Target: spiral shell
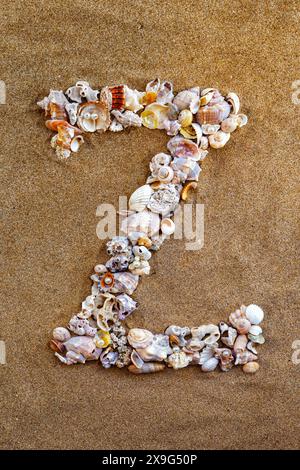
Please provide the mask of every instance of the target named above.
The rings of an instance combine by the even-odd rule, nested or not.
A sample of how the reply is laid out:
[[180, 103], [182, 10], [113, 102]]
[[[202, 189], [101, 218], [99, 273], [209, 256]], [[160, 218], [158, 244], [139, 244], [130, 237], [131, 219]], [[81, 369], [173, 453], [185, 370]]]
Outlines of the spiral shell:
[[219, 131], [215, 133], [210, 135], [209, 135], [208, 139], [211, 147], [217, 149], [224, 147], [230, 138], [230, 133], [226, 133], [222, 131]]
[[127, 339], [128, 339], [129, 344], [135, 349], [143, 349], [150, 345], [152, 342], [154, 337], [153, 333], [148, 330], [139, 328], [134, 328], [129, 330]]
[[175, 223], [169, 218], [165, 218], [161, 221], [161, 225], [160, 227], [161, 231], [163, 234], [168, 236], [174, 233], [175, 231]]
[[67, 329], [63, 327], [58, 327], [53, 330], [53, 339], [58, 341], [60, 342], [64, 342], [70, 339], [71, 337], [71, 335]]

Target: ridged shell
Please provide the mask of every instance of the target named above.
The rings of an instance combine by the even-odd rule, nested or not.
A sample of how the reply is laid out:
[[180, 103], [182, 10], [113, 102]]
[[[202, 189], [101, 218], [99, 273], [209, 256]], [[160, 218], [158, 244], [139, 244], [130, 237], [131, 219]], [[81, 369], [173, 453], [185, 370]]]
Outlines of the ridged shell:
[[154, 363], [144, 363], [142, 367], [140, 368], [138, 368], [134, 365], [133, 364], [128, 367], [128, 369], [131, 373], [135, 374], [139, 374], [152, 373], [163, 371], [165, 369], [165, 365], [164, 364]]
[[129, 330], [127, 338], [128, 341], [131, 346], [136, 349], [143, 349], [150, 345], [153, 341], [154, 336], [153, 333], [148, 330], [139, 328], [134, 328]]
[[128, 235], [133, 232], [142, 232], [147, 236], [151, 237], [159, 232], [160, 224], [160, 220], [159, 215], [145, 209], [144, 211], [137, 213], [131, 215], [123, 220], [121, 226], [121, 230]]
[[218, 124], [220, 123], [229, 116], [231, 109], [230, 105], [225, 101], [212, 105], [209, 104], [205, 106], [199, 108], [197, 115], [197, 122], [202, 125], [203, 124]]
[[146, 207], [148, 203], [153, 192], [153, 190], [150, 185], [146, 184], [138, 188], [131, 196], [129, 200], [129, 209], [132, 210], [139, 212], [143, 211]]
[[247, 318], [251, 323], [252, 325], [256, 325], [260, 324], [263, 320], [264, 316], [264, 313], [262, 309], [258, 306], [254, 304], [252, 304], [248, 306], [247, 305], [245, 314]]

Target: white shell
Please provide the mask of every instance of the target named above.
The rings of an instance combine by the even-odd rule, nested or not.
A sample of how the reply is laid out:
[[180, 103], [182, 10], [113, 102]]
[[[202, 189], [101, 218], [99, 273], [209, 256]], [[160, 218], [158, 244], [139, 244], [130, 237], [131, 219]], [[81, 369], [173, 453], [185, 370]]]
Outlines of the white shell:
[[214, 134], [220, 129], [220, 125], [218, 124], [203, 124], [202, 126], [202, 130], [203, 134], [207, 135]]
[[164, 218], [161, 222], [161, 227], [160, 227], [163, 234], [168, 235], [170, 235], [174, 233], [175, 231], [175, 223], [169, 218]]
[[169, 356], [168, 355], [167, 363], [168, 361], [168, 366], [171, 367], [176, 370], [179, 369], [184, 368], [188, 366], [191, 360], [191, 359], [184, 351], [180, 351], [179, 347]]
[[188, 90], [184, 90], [178, 93], [173, 100], [173, 104], [177, 106], [178, 110], [181, 111], [185, 109], [189, 109], [194, 115], [196, 113], [199, 107], [199, 92], [200, 92], [199, 88], [193, 88]]
[[224, 132], [229, 133], [233, 132], [237, 129], [238, 125], [238, 120], [237, 116], [230, 115], [230, 116], [221, 123], [221, 130]]
[[137, 349], [141, 349], [145, 348], [151, 344], [153, 340], [154, 335], [149, 330], [138, 328], [134, 328], [129, 330], [127, 338], [129, 343], [133, 348]]
[[121, 231], [128, 235], [133, 232], [142, 232], [146, 235], [150, 237], [154, 235], [158, 234], [160, 225], [160, 218], [158, 214], [152, 212], [147, 210], [143, 210], [142, 212], [132, 214], [123, 220], [121, 224]]
[[228, 94], [226, 98], [227, 100], [231, 105], [233, 110], [233, 114], [237, 114], [239, 112], [240, 106], [240, 101], [238, 95], [232, 92], [228, 93]]
[[252, 325], [249, 331], [249, 333], [255, 336], [257, 336], [261, 334], [262, 333], [262, 329], [261, 327], [257, 325], [253, 325], [253, 327]]
[[211, 372], [215, 370], [218, 365], [219, 361], [217, 358], [213, 357], [212, 357], [201, 366], [201, 370], [204, 372]]
[[153, 192], [153, 190], [150, 185], [144, 185], [140, 187], [131, 195], [131, 196], [129, 200], [129, 209], [132, 210], [139, 212], [143, 211], [146, 207], [148, 203]]
[[264, 313], [262, 309], [258, 306], [254, 304], [252, 304], [246, 307], [246, 311], [245, 313], [247, 318], [251, 323], [252, 325], [256, 325], [260, 324], [263, 320], [264, 316]]
[[209, 138], [209, 143], [212, 148], [214, 148], [218, 149], [224, 147], [230, 138], [230, 133], [226, 133], [222, 131], [219, 131], [214, 134], [210, 135], [209, 134], [208, 140]]
[[70, 333], [66, 328], [62, 327], [58, 327], [53, 330], [53, 339], [59, 341], [64, 342], [70, 339], [71, 338], [71, 334]]

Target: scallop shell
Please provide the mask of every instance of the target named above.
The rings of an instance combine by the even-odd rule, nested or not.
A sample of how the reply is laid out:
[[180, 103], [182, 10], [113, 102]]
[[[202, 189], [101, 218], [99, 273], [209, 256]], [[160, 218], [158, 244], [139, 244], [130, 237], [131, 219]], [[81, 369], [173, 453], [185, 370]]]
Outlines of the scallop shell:
[[129, 330], [127, 338], [128, 341], [131, 346], [136, 349], [141, 349], [145, 348], [150, 345], [153, 341], [154, 336], [153, 333], [148, 330], [139, 328], [134, 328]]
[[164, 129], [164, 122], [168, 117], [168, 106], [164, 105], [154, 102], [146, 107], [141, 114], [142, 121], [144, 126], [150, 129]]
[[169, 218], [165, 218], [163, 219], [162, 219], [160, 227], [162, 233], [168, 236], [174, 233], [175, 231], [175, 223]]
[[230, 92], [226, 97], [227, 100], [232, 107], [233, 114], [238, 114], [240, 107], [240, 101], [238, 95], [232, 92]]
[[230, 133], [226, 133], [222, 131], [219, 131], [215, 133], [210, 135], [209, 135], [208, 139], [211, 147], [217, 149], [224, 147], [227, 142], [229, 141], [230, 137]]
[[253, 325], [258, 325], [262, 322], [264, 317], [264, 313], [262, 309], [258, 306], [254, 304], [252, 304], [246, 307], [246, 309], [245, 314], [247, 318], [251, 323]]
[[169, 367], [171, 367], [176, 370], [187, 367], [190, 363], [190, 359], [188, 355], [183, 351], [181, 351], [178, 347], [172, 354], [168, 356], [167, 361]]
[[188, 89], [189, 90], [184, 90], [178, 93], [173, 100], [173, 104], [177, 107], [179, 111], [181, 111], [185, 109], [189, 109], [194, 115], [196, 113], [199, 107], [199, 100], [200, 90], [197, 86], [196, 88]]
[[153, 190], [150, 185], [146, 184], [138, 188], [131, 196], [129, 200], [129, 209], [132, 210], [139, 212], [143, 211], [146, 207], [148, 203], [153, 192]]
[[77, 121], [79, 128], [86, 132], [105, 131], [109, 128], [110, 122], [110, 115], [107, 104], [103, 101], [94, 101], [85, 103], [79, 106]]
[[201, 370], [204, 372], [210, 372], [214, 371], [217, 367], [219, 363], [219, 361], [217, 358], [213, 357], [208, 360], [201, 366]]
[[173, 157], [189, 158], [197, 162], [200, 158], [200, 154], [198, 146], [193, 142], [180, 136], [176, 136], [168, 141], [167, 147]]
[[142, 212], [136, 213], [129, 216], [122, 221], [121, 228], [122, 232], [128, 235], [133, 232], [142, 232], [145, 236], [151, 237], [159, 232], [160, 224], [160, 220], [159, 215], [147, 210], [143, 210]]
[[165, 365], [164, 364], [154, 363], [156, 362], [152, 363], [144, 363], [142, 367], [138, 368], [134, 365], [133, 364], [128, 367], [128, 369], [131, 373], [135, 374], [139, 374], [152, 373], [163, 371], [165, 369]]
[[251, 361], [243, 365], [243, 369], [242, 367], [244, 373], [251, 374], [256, 373], [259, 369], [259, 364], [257, 362]]
[[211, 105], [212, 99], [209, 104], [201, 107], [199, 109], [196, 116], [197, 122], [202, 125], [205, 124], [219, 124], [229, 116], [231, 109], [230, 105], [224, 100], [222, 102]]
[[53, 330], [53, 339], [62, 342], [64, 342], [70, 339], [71, 338], [71, 334], [70, 333], [66, 328], [62, 327], [58, 327]]

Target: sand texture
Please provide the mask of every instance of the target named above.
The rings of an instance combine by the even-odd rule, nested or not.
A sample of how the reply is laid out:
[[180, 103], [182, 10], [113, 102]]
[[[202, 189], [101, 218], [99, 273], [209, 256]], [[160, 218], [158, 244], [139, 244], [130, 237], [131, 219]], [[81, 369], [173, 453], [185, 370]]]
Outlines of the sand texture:
[[[296, 392], [299, 385], [299, 367], [292, 363], [292, 342], [300, 338], [297, 265], [297, 222], [299, 211], [297, 184], [299, 177], [299, 106], [292, 102], [292, 83], [299, 78], [299, 2], [295, 1], [159, 1], [9, 1], [2, 0], [0, 20], [1, 79], [7, 84], [7, 104], [0, 106], [0, 125], [2, 166], [3, 224], [2, 251], [4, 259], [0, 337], [6, 343], [7, 365], [0, 365], [0, 448], [5, 449], [151, 449], [295, 449], [299, 444], [299, 402]], [[87, 79], [94, 87], [122, 83], [141, 89], [155, 76], [172, 80], [176, 90], [196, 85], [219, 87], [223, 92], [234, 91], [241, 97], [242, 109], [249, 117], [249, 125], [235, 133], [224, 149], [211, 152], [203, 164], [200, 182], [194, 201], [205, 204], [205, 242], [202, 251], [186, 251], [183, 241], [169, 241], [153, 259], [153, 275], [142, 281], [136, 295], [141, 305], [128, 324], [159, 330], [171, 324], [192, 325], [223, 320], [242, 303], [259, 303], [267, 313], [264, 325], [267, 342], [260, 350], [261, 371], [255, 376], [246, 376], [238, 369], [226, 373], [203, 374], [196, 368], [138, 377], [117, 369], [105, 370], [95, 363], [85, 366], [63, 367], [53, 356], [47, 345], [53, 326], [65, 325], [89, 292], [92, 267], [105, 259], [104, 243], [96, 237], [96, 207], [103, 202], [117, 204], [119, 194], [127, 195], [144, 182], [150, 157], [165, 149], [168, 138], [164, 132], [133, 128], [130, 132], [90, 136], [78, 156], [64, 164], [56, 160], [49, 143], [52, 133], [45, 128], [43, 116], [34, 103], [48, 94], [49, 88], [64, 89], [80, 79]]]

